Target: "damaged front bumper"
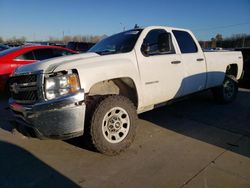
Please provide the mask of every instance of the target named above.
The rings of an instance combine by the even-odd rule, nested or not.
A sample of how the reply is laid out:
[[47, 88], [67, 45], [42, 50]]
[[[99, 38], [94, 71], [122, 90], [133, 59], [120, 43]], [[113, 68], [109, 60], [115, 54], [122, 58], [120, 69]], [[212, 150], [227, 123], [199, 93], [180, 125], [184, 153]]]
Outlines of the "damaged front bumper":
[[15, 118], [14, 122], [16, 127], [18, 131], [27, 136], [33, 137], [37, 137], [41, 139], [51, 138], [52, 139], [67, 139], [79, 136], [83, 134], [84, 129], [84, 125], [86, 106], [84, 102], [84, 92], [82, 91], [77, 92], [77, 93], [57, 99], [49, 101], [46, 101], [32, 105], [22, 105], [17, 103], [11, 99], [9, 101], [10, 108]]

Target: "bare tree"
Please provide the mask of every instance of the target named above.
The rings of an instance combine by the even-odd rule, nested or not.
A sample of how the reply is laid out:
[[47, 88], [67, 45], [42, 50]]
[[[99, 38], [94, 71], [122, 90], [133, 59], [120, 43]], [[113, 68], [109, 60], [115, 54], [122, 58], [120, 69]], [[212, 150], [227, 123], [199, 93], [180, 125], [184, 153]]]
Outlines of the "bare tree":
[[88, 42], [88, 36], [84, 35], [82, 37], [82, 42]]
[[212, 40], [208, 41], [200, 41], [201, 46], [204, 48], [208, 48], [213, 47], [211, 48], [218, 47], [229, 48], [246, 47], [250, 47], [250, 34], [247, 34], [244, 33], [240, 34], [234, 34], [229, 37], [223, 38], [221, 34], [217, 34], [216, 37], [210, 39]]
[[15, 36], [11, 38], [10, 38], [5, 41], [7, 44], [14, 45], [23, 45], [25, 43], [26, 39], [25, 37], [16, 38]]
[[69, 36], [67, 35], [62, 38], [64, 39], [62, 39], [64, 44], [66, 44], [71, 41], [72, 41], [72, 36]]
[[52, 36], [49, 36], [49, 42], [54, 43], [59, 43], [63, 40], [62, 39]]
[[75, 42], [82, 42], [82, 36], [80, 35], [76, 35], [72, 37], [74, 38], [72, 40]]
[[24, 36], [20, 38], [18, 38], [17, 37], [16, 42], [22, 44], [24, 44], [26, 42], [26, 38]]
[[101, 39], [101, 37], [99, 36], [91, 36], [90, 38], [90, 42], [95, 43], [99, 42]]
[[218, 41], [223, 41], [223, 38], [221, 34], [217, 34], [215, 37], [215, 40]]

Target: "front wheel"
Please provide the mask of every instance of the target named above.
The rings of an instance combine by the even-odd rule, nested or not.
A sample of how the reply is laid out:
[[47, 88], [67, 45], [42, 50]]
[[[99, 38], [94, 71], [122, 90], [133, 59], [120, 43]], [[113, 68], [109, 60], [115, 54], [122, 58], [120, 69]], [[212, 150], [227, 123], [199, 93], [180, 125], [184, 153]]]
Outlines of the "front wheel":
[[104, 154], [111, 155], [115, 155], [121, 152], [131, 145], [135, 137], [136, 131], [136, 126], [137, 114], [135, 108], [133, 104], [130, 100], [125, 97], [117, 95], [109, 96], [109, 97], [105, 98], [99, 103], [94, 111], [91, 121], [90, 133], [92, 141], [94, 145], [98, 151]]
[[215, 100], [220, 103], [226, 104], [231, 102], [236, 98], [238, 91], [238, 83], [235, 77], [234, 76], [226, 75], [225, 79], [224, 80], [223, 85], [216, 88], [213, 88], [212, 90]]

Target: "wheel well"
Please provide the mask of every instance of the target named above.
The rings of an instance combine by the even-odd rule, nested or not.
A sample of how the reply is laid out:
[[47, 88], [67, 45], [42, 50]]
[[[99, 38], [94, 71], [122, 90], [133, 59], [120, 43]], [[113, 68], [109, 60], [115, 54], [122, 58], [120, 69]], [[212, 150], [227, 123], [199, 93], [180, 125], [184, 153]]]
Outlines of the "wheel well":
[[133, 80], [130, 78], [126, 77], [124, 78], [119, 78], [108, 80], [102, 81], [95, 84], [91, 87], [89, 91], [88, 96], [95, 96], [114, 95], [121, 95], [126, 97], [132, 101], [137, 108], [138, 104], [138, 97], [136, 87]]
[[229, 66], [228, 64], [226, 71], [226, 75], [233, 75], [236, 79], [238, 72], [238, 68], [237, 64], [230, 64]]

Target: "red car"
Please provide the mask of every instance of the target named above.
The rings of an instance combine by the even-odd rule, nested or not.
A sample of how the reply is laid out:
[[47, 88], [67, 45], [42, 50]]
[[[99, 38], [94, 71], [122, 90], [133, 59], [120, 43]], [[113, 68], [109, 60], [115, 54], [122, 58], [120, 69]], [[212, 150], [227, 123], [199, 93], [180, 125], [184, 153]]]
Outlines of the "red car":
[[0, 92], [1, 92], [5, 91], [6, 87], [6, 83], [11, 73], [18, 67], [22, 65], [33, 63], [37, 61], [48, 59], [50, 58], [62, 56], [75, 54], [78, 52], [69, 49], [55, 46], [22, 46], [20, 47], [16, 47], [5, 50], [0, 52]]

